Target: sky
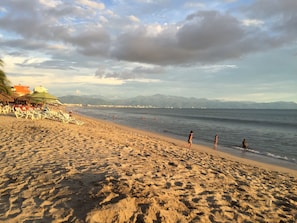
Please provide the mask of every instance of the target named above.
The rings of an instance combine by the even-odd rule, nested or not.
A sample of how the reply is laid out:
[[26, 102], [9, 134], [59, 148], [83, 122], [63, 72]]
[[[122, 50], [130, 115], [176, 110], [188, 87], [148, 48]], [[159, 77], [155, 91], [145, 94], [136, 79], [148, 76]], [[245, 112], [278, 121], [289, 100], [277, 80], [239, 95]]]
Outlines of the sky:
[[57, 96], [74, 95], [92, 95], [110, 98], [128, 98], [138, 96], [148, 96], [157, 94], [234, 101], [274, 102], [279, 101], [297, 102], [297, 0], [291, 0], [171, 0], [108, 0], [1, 0], [0, 9], [0, 57], [5, 63], [3, 70], [13, 85], [27, 85], [32, 90], [39, 85], [47, 88], [48, 92]]

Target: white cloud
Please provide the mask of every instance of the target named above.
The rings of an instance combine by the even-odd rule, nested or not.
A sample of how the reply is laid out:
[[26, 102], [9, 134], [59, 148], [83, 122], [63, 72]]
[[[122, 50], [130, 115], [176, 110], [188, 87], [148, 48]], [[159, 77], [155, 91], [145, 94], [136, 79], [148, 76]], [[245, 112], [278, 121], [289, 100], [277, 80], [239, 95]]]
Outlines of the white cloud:
[[152, 24], [145, 27], [146, 30], [145, 33], [146, 36], [154, 37], [157, 37], [159, 35], [164, 31], [164, 27], [162, 25], [156, 24]]
[[3, 13], [7, 12], [6, 8], [5, 7], [1, 7], [0, 5], [0, 12]]
[[158, 83], [162, 81], [158, 79], [131, 79], [126, 81], [132, 82], [147, 83]]
[[94, 1], [88, 0], [76, 0], [76, 1], [85, 6], [87, 6], [94, 9], [102, 10], [106, 7], [105, 6], [103, 3], [99, 3]]
[[48, 46], [48, 49], [59, 50], [65, 50], [70, 49], [68, 47], [62, 44], [52, 44]]
[[207, 72], [214, 73], [219, 72], [226, 69], [234, 69], [239, 68], [235, 65], [222, 65], [216, 64], [218, 65], [206, 65], [198, 67], [198, 69], [199, 69], [203, 70]]
[[136, 23], [140, 22], [139, 18], [135, 17], [137, 16], [131, 15], [127, 17], [129, 18], [129, 20], [133, 22], [137, 22]]
[[248, 26], [260, 26], [264, 24], [264, 21], [253, 19], [244, 19], [246, 20], [242, 20], [243, 25]]
[[99, 19], [99, 21], [106, 24], [107, 22], [108, 24], [108, 19], [106, 17], [102, 16], [100, 16]]
[[51, 8], [57, 7], [59, 5], [63, 3], [59, 0], [39, 0], [39, 1], [41, 4]]

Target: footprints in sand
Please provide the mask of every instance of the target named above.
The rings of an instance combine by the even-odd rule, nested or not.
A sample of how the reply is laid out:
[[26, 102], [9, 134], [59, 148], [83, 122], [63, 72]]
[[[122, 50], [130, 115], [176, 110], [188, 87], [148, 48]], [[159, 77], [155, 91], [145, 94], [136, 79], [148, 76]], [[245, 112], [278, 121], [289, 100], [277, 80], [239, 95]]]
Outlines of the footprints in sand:
[[0, 143], [0, 222], [64, 222], [117, 223], [126, 222], [133, 223], [152, 222], [156, 223], [171, 222], [178, 222], [182, 223], [195, 222], [295, 222], [297, 217], [297, 181], [294, 177], [253, 167], [205, 153], [192, 150], [186, 151], [176, 144], [142, 134], [124, 130], [108, 124], [86, 121], [84, 126], [65, 125], [61, 123], [41, 121], [36, 125], [30, 120], [18, 120], [1, 135], [3, 139]]
[[[113, 191], [112, 196], [120, 199], [114, 203], [101, 203], [97, 210], [89, 214], [89, 218], [95, 221], [96, 217], [102, 216], [104, 211], [115, 222], [119, 222], [115, 219], [125, 219], [129, 222], [138, 222], [136, 220], [160, 222], [202, 222], [238, 222], [261, 221], [269, 221], [269, 219], [292, 219], [296, 217], [291, 210], [297, 205], [292, 203], [296, 197], [284, 201], [275, 195], [281, 190], [272, 183], [278, 178], [270, 177], [272, 173], [263, 171], [259, 173], [259, 169], [247, 166], [242, 169], [238, 170], [238, 166], [243, 167], [241, 163], [226, 161], [225, 159], [216, 157], [203, 153], [197, 154], [193, 153], [187, 154], [180, 154], [179, 148], [165, 143], [158, 147], [154, 141], [149, 141], [143, 149], [139, 149], [136, 142], [131, 146], [117, 147], [113, 148], [118, 157], [114, 160], [110, 159], [108, 165], [116, 168], [119, 177], [109, 190]], [[129, 203], [134, 211], [130, 213], [129, 217], [125, 218], [118, 212], [114, 211], [122, 201]], [[272, 211], [275, 206], [283, 206], [282, 212], [287, 212], [286, 214], [276, 213]], [[140, 206], [135, 207], [135, 202], [139, 204], [143, 198], [148, 201], [145, 205], [145, 211]], [[121, 163], [119, 170], [115, 160]], [[270, 196], [271, 190], [275, 190], [274, 196]], [[258, 191], [269, 190], [266, 194]], [[265, 174], [269, 179], [261, 179]], [[284, 184], [281, 188], [286, 188], [289, 184]], [[108, 195], [107, 200], [111, 199]]]

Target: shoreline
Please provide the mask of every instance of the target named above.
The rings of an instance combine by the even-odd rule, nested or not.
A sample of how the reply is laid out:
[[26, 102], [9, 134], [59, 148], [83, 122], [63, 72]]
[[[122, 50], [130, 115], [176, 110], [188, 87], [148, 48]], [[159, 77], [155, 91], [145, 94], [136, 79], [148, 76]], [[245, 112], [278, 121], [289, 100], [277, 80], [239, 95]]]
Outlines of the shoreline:
[[[233, 144], [234, 140], [234, 136], [232, 139], [233, 132], [229, 133], [226, 131], [222, 131], [222, 140], [219, 141], [218, 149], [224, 152], [240, 157], [245, 157], [245, 158], [265, 163], [295, 170], [297, 170], [297, 164], [295, 156], [289, 151], [295, 148], [290, 147], [288, 151], [288, 156], [284, 154], [280, 151], [285, 151], [287, 148], [285, 144], [282, 148], [282, 145], [286, 143], [281, 140], [274, 144], [275, 148], [270, 151], [269, 149], [264, 149], [269, 145], [267, 145], [262, 148], [259, 146], [255, 149], [251, 149], [251, 151], [242, 152], [239, 145]], [[128, 126], [132, 128], [141, 129], [147, 131], [154, 132], [158, 134], [167, 136], [171, 138], [176, 138], [181, 140], [185, 140], [187, 136], [188, 129], [185, 129], [185, 125], [178, 124], [177, 126], [181, 127], [171, 131], [169, 125], [165, 121], [164, 126], [155, 122], [157, 115], [153, 112], [156, 116], [150, 117], [150, 116], [142, 118], [142, 112], [138, 113], [136, 110], [136, 115], [131, 117], [126, 120], [125, 118], [125, 114], [117, 113], [117, 110], [107, 112], [103, 111], [101, 115], [94, 110], [90, 110], [90, 114], [82, 109], [78, 108], [76, 112], [83, 115], [96, 118], [100, 120], [105, 120], [110, 121], [113, 123]], [[212, 137], [209, 137], [211, 131], [205, 130], [199, 137], [199, 130], [196, 138], [194, 133], [194, 143], [207, 146], [213, 148], [213, 141]], [[137, 116], [138, 114], [141, 118], [138, 123]], [[194, 123], [194, 131], [197, 127], [196, 123]], [[256, 139], [261, 139], [261, 136], [256, 136]], [[228, 138], [230, 134], [232, 138]], [[255, 142], [252, 142], [254, 147]], [[232, 141], [225, 141], [229, 139]], [[241, 132], [240, 134], [246, 134]], [[290, 140], [288, 143], [292, 143]], [[75, 107], [72, 108], [75, 110]], [[208, 128], [206, 125], [206, 129]], [[255, 133], [253, 132], [251, 135]]]
[[81, 115], [74, 114], [75, 118], [84, 122], [83, 126], [48, 120], [17, 119], [12, 116], [1, 116], [0, 134], [2, 139], [0, 146], [0, 222], [73, 222], [78, 223], [87, 222], [94, 223], [101, 222], [128, 223], [145, 222], [179, 222], [183, 223], [192, 222], [295, 222], [297, 217], [297, 171], [239, 158], [201, 145], [193, 145], [191, 150], [182, 147], [186, 142], [156, 134]]
[[[193, 143], [191, 149], [191, 150], [195, 150], [197, 152], [204, 152], [208, 153], [212, 155], [216, 155], [221, 157], [231, 159], [232, 161], [239, 162], [239, 161], [245, 163], [243, 164], [251, 165], [268, 170], [281, 172], [290, 174], [293, 176], [297, 177], [297, 170], [292, 168], [288, 168], [284, 166], [281, 166], [269, 163], [262, 162], [258, 160], [249, 159], [244, 157], [242, 157], [223, 151], [219, 149], [215, 150], [209, 146], [201, 144], [197, 144]], [[159, 138], [166, 141], [175, 143], [183, 149], [185, 150], [187, 149], [183, 146], [186, 142], [186, 140], [184, 140], [173, 138], [167, 135], [148, 131], [135, 128], [115, 123], [111, 121], [103, 120], [96, 118], [88, 116], [85, 116], [80, 114], [80, 116], [84, 116], [83, 117], [92, 119], [96, 121], [104, 122], [108, 124], [114, 125], [118, 127], [127, 131], [133, 131], [148, 135], [148, 136], [156, 138]], [[274, 158], [269, 158], [272, 159]]]
[[[238, 158], [246, 163], [250, 162], [258, 166], [258, 167], [262, 167], [266, 168], [268, 167], [275, 170], [281, 169], [281, 170], [295, 174], [297, 177], [297, 164], [284, 160], [266, 156], [252, 153], [250, 152], [247, 153], [243, 151], [236, 150], [232, 148], [220, 145], [218, 145], [217, 150], [214, 150], [210, 143], [202, 142], [201, 143], [198, 139], [198, 143], [193, 143], [192, 147], [196, 145], [196, 146], [201, 147], [205, 147], [209, 149], [208, 153], [209, 152], [213, 151], [222, 153], [230, 156], [234, 158], [234, 159]], [[87, 118], [93, 119], [99, 121], [106, 122], [119, 127], [124, 128], [131, 129], [142, 132], [142, 133], [147, 134], [153, 135], [156, 137], [161, 137], [168, 138], [169, 141], [175, 141], [179, 143], [179, 145], [184, 145], [186, 141], [179, 138], [175, 138], [172, 136], [164, 133], [158, 132], [154, 132], [137, 128], [133, 128], [133, 127], [121, 124], [116, 123], [110, 120], [106, 120], [95, 117], [90, 116], [79, 113], [76, 113], [80, 116]]]

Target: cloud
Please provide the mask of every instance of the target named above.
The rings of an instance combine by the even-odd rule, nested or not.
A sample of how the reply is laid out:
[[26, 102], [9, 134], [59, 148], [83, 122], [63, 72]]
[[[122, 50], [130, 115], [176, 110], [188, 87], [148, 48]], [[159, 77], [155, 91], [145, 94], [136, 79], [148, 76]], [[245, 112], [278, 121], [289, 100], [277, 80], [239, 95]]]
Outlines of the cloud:
[[148, 74], [159, 74], [164, 72], [164, 68], [160, 66], [138, 66], [133, 69], [133, 72], [137, 73]]
[[31, 41], [29, 40], [27, 41], [23, 39], [19, 39], [5, 40], [1, 39], [3, 40], [0, 40], [0, 45], [2, 49], [9, 48], [17, 48], [25, 50], [37, 50], [42, 48], [46, 48], [47, 46], [47, 44], [43, 42], [39, 41]]
[[199, 67], [197, 68], [199, 69], [210, 73], [214, 73], [227, 69], [235, 69], [239, 68], [235, 65], [222, 65], [219, 64], [215, 65], [207, 65]]
[[129, 20], [131, 20], [133, 22], [140, 22], [139, 18], [135, 17], [137, 16], [130, 15], [129, 17], [128, 15]]
[[99, 3], [94, 1], [86, 0], [77, 0], [81, 5], [89, 7], [94, 9], [98, 9], [101, 10], [105, 8], [105, 5], [103, 3]]
[[136, 29], [132, 31], [124, 33], [118, 37], [111, 55], [120, 60], [135, 61], [152, 64], [167, 65], [194, 63], [204, 63], [217, 61], [221, 61], [239, 56], [245, 53], [241, 51], [236, 54], [234, 48], [243, 41], [245, 32], [240, 26], [240, 22], [231, 16], [212, 11], [202, 11], [188, 16], [185, 21], [177, 25], [164, 26], [152, 36], [148, 30], [150, 26], [140, 26]]
[[118, 71], [112, 71], [107, 69], [103, 67], [99, 67], [95, 73], [95, 77], [102, 79], [111, 79], [122, 80], [126, 80], [135, 79], [137, 76], [132, 72], [128, 70]]
[[78, 52], [89, 56], [100, 55], [107, 55], [109, 50], [110, 38], [109, 34], [103, 29], [100, 27], [87, 27], [87, 28], [83, 30], [84, 29], [80, 30], [83, 32], [67, 37], [66, 42], [70, 43], [75, 47], [77, 47]]
[[271, 39], [275, 39], [273, 42], [277, 42], [279, 43], [275, 46], [279, 46], [293, 42], [297, 40], [297, 16], [296, 12], [297, 8], [297, 1], [293, 0], [286, 0], [278, 1], [274, 0], [272, 1], [264, 0], [259, 0], [255, 2], [256, 3], [241, 8], [242, 12], [247, 15], [247, 17], [254, 19], [252, 20], [266, 21], [264, 29], [265, 29], [269, 37], [268, 41], [272, 42], [271, 40]]
[[189, 1], [187, 2], [185, 2], [184, 7], [187, 8], [192, 8], [190, 9], [194, 8], [201, 9], [205, 9], [206, 5], [204, 3], [192, 1], [193, 2]]
[[152, 82], [159, 81], [157, 78], [153, 80], [153, 76], [156, 75], [156, 78], [157, 77], [164, 72], [164, 68], [156, 66], [148, 66], [150, 65], [143, 66], [135, 64], [133, 66], [133, 64], [129, 67], [128, 67], [114, 71], [114, 69], [111, 70], [107, 68], [102, 66], [97, 69], [95, 73], [95, 76], [99, 78], [112, 78], [120, 80], [130, 81], [143, 82], [148, 82], [146, 81]]
[[[279, 16], [283, 16], [288, 18], [281, 21], [278, 21], [279, 25], [266, 23], [258, 16], [254, 16], [250, 13], [245, 13], [249, 16], [253, 16], [254, 20], [249, 17], [245, 19], [237, 18], [230, 13], [228, 14], [217, 11], [198, 11], [187, 16], [186, 19], [170, 26], [164, 25], [153, 35], [148, 30], [150, 26], [143, 25], [122, 34], [118, 36], [111, 54], [115, 59], [161, 65], [179, 65], [201, 63], [212, 63], [239, 58], [246, 56], [254, 52], [259, 52], [263, 50], [267, 50], [282, 46], [287, 43], [296, 39], [296, 35], [297, 19], [289, 19], [291, 17], [296, 18], [296, 15], [286, 16], [285, 11], [281, 12], [276, 10], [279, 5], [272, 1], [272, 5], [273, 10], [260, 7], [262, 14], [265, 10], [273, 12], [267, 14], [271, 16], [275, 19]], [[286, 0], [282, 7], [287, 9], [286, 5], [294, 6], [293, 2]], [[265, 7], [268, 3], [269, 2], [265, 2]], [[262, 18], [266, 20], [270, 18]]]
[[[48, 50], [56, 46], [64, 44], [64, 48], [88, 57], [107, 58], [123, 61], [136, 62], [147, 64], [164, 65], [181, 65], [213, 63], [241, 57], [260, 50], [278, 47], [289, 41], [296, 40], [297, 31], [291, 27], [297, 27], [297, 18], [292, 9], [296, 5], [295, 1], [286, 0], [282, 3], [273, 1], [266, 9], [267, 2], [263, 0], [245, 8], [248, 18], [240, 19], [231, 14], [213, 10], [209, 11], [202, 10], [186, 15], [184, 19], [171, 24], [150, 24], [140, 23], [140, 19], [134, 15], [123, 17], [109, 10], [105, 10], [105, 4], [87, 0], [78, 1], [74, 4], [56, 1], [45, 2], [31, 1], [27, 5], [19, 1], [14, 2], [3, 0], [4, 13], [0, 20], [1, 28], [17, 34], [1, 44], [11, 46], [16, 43], [25, 50], [40, 48]], [[271, 19], [282, 18], [276, 23], [263, 22], [267, 17]], [[291, 16], [280, 12], [277, 8], [289, 11]], [[187, 2], [183, 5], [190, 5], [194, 2]], [[151, 7], [158, 5], [149, 3]], [[270, 29], [264, 28], [269, 25]]]
[[[297, 66], [291, 61], [296, 61], [297, 19], [297, 0], [268, 0], [246, 1], [223, 0], [207, 1], [173, 1], [163, 0], [159, 1], [131, 0], [128, 5], [126, 1], [56, 0], [32, 0], [28, 1], [14, 0], [1, 0], [0, 13], [0, 36], [1, 58], [8, 64], [5, 68], [16, 82], [29, 81], [34, 84], [43, 81], [55, 87], [54, 78], [64, 76], [58, 81], [70, 87], [72, 83], [76, 91], [82, 84], [86, 90], [89, 83], [96, 89], [99, 85], [120, 86], [131, 92], [138, 92], [136, 88], [150, 82], [150, 88], [174, 93], [177, 88], [192, 95], [197, 85], [206, 92], [210, 80], [225, 84], [237, 81], [234, 86], [245, 81], [255, 86], [268, 81], [275, 83], [287, 72], [286, 78], [293, 80], [292, 74]], [[270, 53], [277, 57], [268, 60]], [[279, 77], [272, 77], [276, 69]], [[270, 70], [263, 71], [268, 63]], [[252, 63], [251, 57], [260, 62]], [[254, 93], [261, 95], [261, 88]]]
[[190, 50], [198, 51], [196, 54], [199, 54], [199, 51], [208, 50], [222, 47], [227, 45], [231, 48], [235, 41], [236, 42], [242, 39], [244, 35], [244, 31], [241, 27], [237, 19], [229, 15], [225, 15], [215, 11], [202, 11], [188, 16], [186, 22], [178, 31], [177, 35], [179, 44], [184, 48]]
[[260, 26], [264, 24], [264, 22], [260, 20], [252, 19], [245, 19], [242, 21], [243, 25], [248, 26]]
[[33, 61], [33, 62], [28, 59], [29, 60], [26, 60], [22, 63], [16, 63], [16, 65], [18, 65], [20, 67], [26, 68], [26, 67], [42, 69], [50, 69], [67, 70], [76, 70], [73, 66], [74, 64], [69, 61], [57, 60], [48, 60], [37, 62]]
[[49, 7], [53, 8], [59, 6], [61, 2], [56, 0], [39, 0], [39, 1], [41, 5], [46, 5], [44, 6]]

